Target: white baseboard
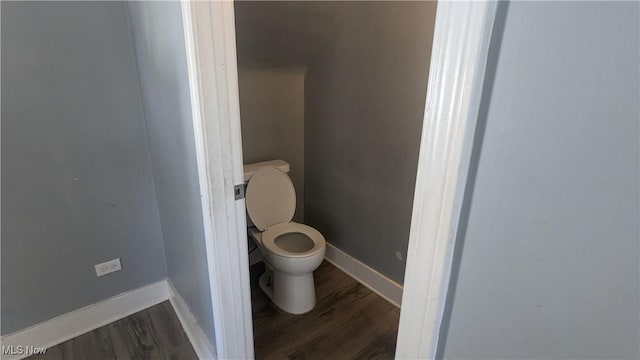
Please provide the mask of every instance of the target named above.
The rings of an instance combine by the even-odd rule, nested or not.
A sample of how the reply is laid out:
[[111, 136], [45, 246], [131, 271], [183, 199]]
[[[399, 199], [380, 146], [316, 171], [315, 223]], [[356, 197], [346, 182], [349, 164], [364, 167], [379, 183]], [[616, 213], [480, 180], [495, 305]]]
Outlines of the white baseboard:
[[198, 323], [196, 319], [183, 299], [169, 280], [168, 283], [169, 290], [171, 294], [170, 301], [184, 330], [192, 345], [199, 359], [204, 360], [216, 359], [215, 354], [215, 349]]
[[[120, 319], [169, 299], [170, 292], [166, 279], [135, 290], [129, 291], [99, 302], [54, 318], [8, 335], [2, 336], [1, 342], [3, 349], [18, 349], [18, 346], [28, 346], [49, 348]], [[2, 354], [0, 356], [3, 360], [23, 359], [31, 354]]]
[[325, 259], [374, 292], [394, 305], [400, 307], [402, 296], [403, 287], [387, 277], [332, 245], [327, 242], [326, 249]]

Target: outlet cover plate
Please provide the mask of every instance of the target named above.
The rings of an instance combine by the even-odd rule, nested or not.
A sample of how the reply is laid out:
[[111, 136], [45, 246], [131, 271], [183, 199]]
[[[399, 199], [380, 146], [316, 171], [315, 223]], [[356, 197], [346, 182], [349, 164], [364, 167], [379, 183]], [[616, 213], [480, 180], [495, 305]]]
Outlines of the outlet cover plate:
[[106, 262], [95, 265], [95, 267], [96, 275], [99, 277], [122, 269], [120, 260], [121, 259], [117, 258]]
[[395, 251], [395, 256], [398, 260], [402, 261], [403, 259], [402, 253], [398, 250]]

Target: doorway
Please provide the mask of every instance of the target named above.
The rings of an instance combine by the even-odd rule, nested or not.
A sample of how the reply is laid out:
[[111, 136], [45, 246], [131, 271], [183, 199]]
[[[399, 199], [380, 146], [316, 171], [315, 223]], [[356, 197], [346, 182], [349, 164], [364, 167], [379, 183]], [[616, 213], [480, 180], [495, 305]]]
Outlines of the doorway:
[[[452, 243], [448, 240], [457, 225], [457, 205], [461, 198], [460, 191], [466, 180], [468, 144], [472, 139], [482, 78], [495, 9], [492, 4], [463, 3], [445, 4], [438, 8], [427, 103], [427, 110], [423, 127], [412, 217], [408, 256], [397, 356], [408, 357], [432, 357], [444, 297]], [[201, 171], [209, 175], [212, 236], [231, 240], [211, 244], [211, 255], [216, 260], [213, 265], [214, 281], [221, 289], [238, 289], [220, 293], [214, 311], [221, 316], [216, 322], [216, 344], [221, 357], [251, 357], [253, 335], [251, 331], [250, 306], [247, 302], [248, 265], [246, 241], [233, 241], [245, 238], [244, 200], [235, 201], [234, 190], [229, 185], [243, 183], [235, 47], [232, 6], [216, 3], [185, 5], [185, 24], [191, 43], [188, 49], [193, 80], [192, 93], [207, 127], [199, 123], [206, 156], [212, 156]], [[402, 320], [407, 312], [412, 312], [413, 320]], [[414, 335], [406, 332], [413, 327], [417, 328]], [[207, 84], [202, 78], [216, 79]], [[416, 270], [426, 268], [422, 273]]]
[[[256, 279], [264, 269], [262, 265], [251, 266], [255, 351], [256, 358], [293, 356], [354, 357], [374, 351], [381, 357], [392, 358], [394, 354], [417, 165], [436, 8], [436, 2], [242, 2], [234, 5], [236, 35], [243, 161], [244, 165], [282, 159], [290, 164], [288, 175], [294, 184], [297, 204], [293, 221], [311, 226], [323, 234], [327, 244], [327, 262], [316, 271], [317, 305], [310, 313], [291, 318], [280, 312], [259, 289]], [[286, 323], [274, 338], [273, 325]], [[250, 250], [258, 247], [250, 241]], [[388, 293], [386, 288], [399, 289]]]

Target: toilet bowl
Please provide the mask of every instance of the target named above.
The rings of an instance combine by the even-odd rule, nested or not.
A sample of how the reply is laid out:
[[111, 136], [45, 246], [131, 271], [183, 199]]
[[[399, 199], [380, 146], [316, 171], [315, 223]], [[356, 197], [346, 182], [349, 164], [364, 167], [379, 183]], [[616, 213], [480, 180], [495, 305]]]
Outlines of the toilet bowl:
[[259, 279], [260, 287], [277, 306], [288, 313], [301, 314], [310, 311], [316, 303], [313, 273], [324, 259], [326, 244], [323, 235], [312, 227], [291, 221], [295, 212], [296, 202], [295, 189], [287, 174], [272, 166], [264, 166], [254, 172], [248, 182], [245, 195], [247, 212], [255, 228], [249, 231], [250, 235], [257, 243], [263, 256], [267, 270]]

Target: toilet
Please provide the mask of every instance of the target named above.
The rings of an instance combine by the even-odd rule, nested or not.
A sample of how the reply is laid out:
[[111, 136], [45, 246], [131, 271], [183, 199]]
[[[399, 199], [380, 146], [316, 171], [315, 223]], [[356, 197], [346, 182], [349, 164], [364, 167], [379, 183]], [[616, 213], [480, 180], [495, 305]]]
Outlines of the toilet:
[[288, 171], [289, 165], [281, 160], [245, 165], [245, 180], [248, 179], [245, 196], [248, 216], [255, 227], [250, 228], [249, 233], [260, 249], [266, 266], [266, 271], [259, 279], [260, 287], [274, 304], [286, 312], [293, 314], [303, 314], [314, 308], [316, 301], [313, 271], [317, 269], [324, 258], [326, 245], [323, 235], [312, 227], [292, 221], [296, 206], [296, 198], [295, 189], [288, 175], [282, 169]]

